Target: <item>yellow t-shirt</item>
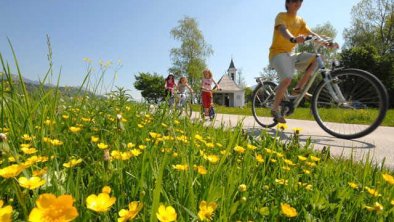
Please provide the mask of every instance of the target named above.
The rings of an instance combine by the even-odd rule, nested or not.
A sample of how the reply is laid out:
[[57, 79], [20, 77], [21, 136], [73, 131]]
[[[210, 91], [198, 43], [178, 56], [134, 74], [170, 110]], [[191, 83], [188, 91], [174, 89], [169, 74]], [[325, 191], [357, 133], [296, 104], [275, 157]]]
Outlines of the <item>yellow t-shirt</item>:
[[290, 32], [295, 37], [302, 34], [306, 35], [310, 34], [311, 30], [306, 24], [304, 20], [299, 16], [292, 16], [284, 12], [280, 12], [277, 16], [275, 20], [275, 25], [272, 44], [270, 48], [269, 59], [278, 54], [283, 53], [287, 53], [291, 52], [294, 48], [296, 44], [292, 43], [287, 39], [282, 36], [279, 29], [279, 25], [285, 25]]

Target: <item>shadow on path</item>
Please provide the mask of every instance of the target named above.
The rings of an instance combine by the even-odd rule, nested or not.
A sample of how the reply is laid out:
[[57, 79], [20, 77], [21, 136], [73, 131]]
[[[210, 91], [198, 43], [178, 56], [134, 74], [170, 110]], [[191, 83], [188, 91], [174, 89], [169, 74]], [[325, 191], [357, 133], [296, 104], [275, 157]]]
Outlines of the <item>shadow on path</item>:
[[[338, 139], [332, 136], [327, 136], [308, 134], [302, 134], [301, 132], [299, 139], [300, 142], [305, 143], [309, 140], [313, 143], [314, 146], [318, 148], [323, 147], [330, 147], [335, 148], [335, 147], [347, 149], [373, 149], [377, 147], [374, 144], [364, 141], [356, 139], [352, 140]], [[244, 131], [246, 133], [250, 136], [255, 137], [262, 135], [263, 131], [269, 135], [275, 137], [280, 137], [281, 140], [289, 140], [293, 137], [293, 133], [288, 132], [284, 132], [274, 129], [249, 128], [245, 128]]]

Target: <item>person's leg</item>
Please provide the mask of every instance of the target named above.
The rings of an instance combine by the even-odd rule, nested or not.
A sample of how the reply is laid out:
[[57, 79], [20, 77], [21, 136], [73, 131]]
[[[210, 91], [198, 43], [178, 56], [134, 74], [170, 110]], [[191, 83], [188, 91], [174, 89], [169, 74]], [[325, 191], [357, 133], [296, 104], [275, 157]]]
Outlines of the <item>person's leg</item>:
[[[297, 83], [293, 91], [292, 95], [296, 95], [301, 93], [302, 90], [305, 86], [309, 80], [312, 74], [316, 71], [317, 65], [317, 63], [316, 54], [312, 53], [302, 53], [296, 56], [296, 61], [295, 66], [297, 70], [301, 70], [301, 71], [305, 70], [305, 73]], [[312, 95], [308, 93], [306, 93], [305, 97], [309, 98], [313, 96]]]
[[293, 74], [294, 74], [295, 70], [293, 59], [291, 55], [287, 53], [282, 53], [272, 58], [270, 62], [271, 66], [275, 69], [280, 79], [281, 79], [278, 87], [277, 87], [275, 96], [274, 101], [272, 105], [272, 108], [271, 113], [274, 119], [274, 121], [281, 123], [286, 123], [286, 122], [279, 109], [279, 106], [287, 90], [287, 89], [291, 82]]

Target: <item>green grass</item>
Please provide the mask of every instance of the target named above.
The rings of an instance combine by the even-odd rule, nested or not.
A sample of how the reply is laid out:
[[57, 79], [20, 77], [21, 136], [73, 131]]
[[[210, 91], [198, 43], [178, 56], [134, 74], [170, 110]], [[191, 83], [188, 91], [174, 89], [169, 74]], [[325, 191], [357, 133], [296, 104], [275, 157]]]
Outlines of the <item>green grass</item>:
[[[177, 221], [198, 221], [202, 202], [206, 201], [215, 207], [211, 216], [213, 221], [394, 221], [394, 187], [393, 170], [373, 164], [367, 156], [363, 163], [339, 157], [331, 157], [329, 148], [317, 153], [309, 146], [310, 142], [300, 144], [297, 133], [282, 142], [262, 132], [257, 138], [246, 134], [239, 125], [231, 129], [219, 128], [186, 119], [179, 119], [170, 115], [165, 105], [154, 111], [149, 109], [149, 104], [137, 104], [128, 102], [124, 90], [115, 91], [107, 98], [82, 95], [78, 97], [62, 97], [57, 90], [26, 92], [23, 85], [14, 85], [10, 80], [1, 83], [1, 132], [9, 138], [0, 142], [0, 199], [4, 204], [0, 208], [0, 213], [6, 213], [5, 206], [12, 206], [12, 221], [27, 221], [42, 194], [71, 195], [74, 201], [73, 205], [79, 214], [75, 221], [117, 221], [121, 209], [127, 209], [130, 202], [137, 201], [144, 204], [136, 216], [136, 221], [158, 221], [156, 214], [160, 205], [171, 206], [177, 214]], [[110, 195], [117, 200], [100, 213], [88, 208], [87, 197], [101, 193], [104, 186], [111, 187]], [[21, 177], [32, 177], [34, 174], [45, 180], [45, 184], [33, 189], [24, 188], [17, 180]], [[281, 207], [288, 203], [295, 216], [291, 219]], [[70, 168], [63, 165], [72, 159], [81, 159], [80, 163]], [[64, 201], [56, 205], [58, 216], [63, 214]], [[10, 165], [22, 167], [20, 172], [9, 172]], [[38, 152], [29, 154], [22, 146], [26, 146]], [[54, 211], [39, 211], [47, 215], [55, 217]], [[109, 146], [105, 148], [99, 148], [99, 142]], [[7, 66], [3, 67], [4, 73], [9, 73]]]

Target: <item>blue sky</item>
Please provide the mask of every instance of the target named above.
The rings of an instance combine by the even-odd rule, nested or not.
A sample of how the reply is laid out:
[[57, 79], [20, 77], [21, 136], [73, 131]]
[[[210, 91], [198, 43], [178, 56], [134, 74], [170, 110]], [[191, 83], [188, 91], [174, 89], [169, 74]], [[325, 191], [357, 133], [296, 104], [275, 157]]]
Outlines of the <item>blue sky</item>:
[[[86, 74], [86, 63], [82, 58], [89, 58], [96, 69], [100, 60], [111, 61], [116, 64], [120, 61], [122, 65], [118, 71], [114, 85], [128, 89], [133, 96], [139, 98], [139, 93], [133, 88], [134, 76], [141, 72], [154, 72], [165, 75], [171, 66], [170, 53], [171, 48], [179, 47], [180, 43], [171, 37], [170, 30], [178, 25], [178, 21], [187, 16], [192, 17], [196, 19], [207, 43], [212, 46], [214, 53], [206, 62], [214, 74], [214, 78], [218, 79], [224, 74], [233, 58], [236, 68], [241, 69], [247, 85], [254, 85], [254, 79], [268, 63], [268, 50], [271, 44], [274, 19], [277, 13], [284, 10], [284, 1], [254, 0], [119, 0], [34, 0], [1, 0], [0, 5], [0, 54], [14, 67], [10, 49], [7, 38], [12, 42], [23, 76], [33, 80], [41, 79], [48, 69], [46, 35], [50, 36], [53, 52], [54, 72], [57, 76], [61, 71], [60, 84], [64, 86], [80, 86]], [[305, 0], [299, 12], [311, 28], [329, 22], [335, 27], [338, 33], [336, 40], [343, 45], [342, 33], [344, 28], [351, 27], [351, 8], [361, 0], [333, 0], [329, 1]], [[110, 90], [109, 83], [113, 78], [115, 69], [109, 69], [105, 78], [108, 86], [103, 90]], [[11, 69], [15, 73], [15, 68]]]

